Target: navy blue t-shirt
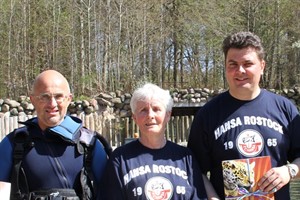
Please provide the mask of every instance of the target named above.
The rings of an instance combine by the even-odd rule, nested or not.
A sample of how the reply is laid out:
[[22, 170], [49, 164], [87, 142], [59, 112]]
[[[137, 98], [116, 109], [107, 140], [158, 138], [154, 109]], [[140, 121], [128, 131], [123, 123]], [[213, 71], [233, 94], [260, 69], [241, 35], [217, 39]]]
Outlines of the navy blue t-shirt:
[[103, 199], [118, 200], [122, 200], [127, 199], [131, 200], [138, 199], [147, 199], [152, 200], [157, 199], [192, 200], [207, 199], [201, 173], [199, 167], [190, 150], [187, 148], [168, 141], [164, 147], [160, 149], [150, 149], [144, 146], [137, 140], [120, 147], [115, 150], [108, 163], [104, 181], [104, 190], [107, 196]]
[[[253, 100], [249, 101], [243, 101], [233, 98], [228, 91], [221, 94], [210, 101], [202, 108], [198, 112], [192, 124], [188, 143], [188, 147], [193, 151], [199, 163], [201, 170], [205, 173], [210, 171], [210, 179], [220, 198], [224, 199], [224, 190], [222, 168], [221, 164], [223, 160], [227, 160], [245, 158], [250, 158], [262, 156], [270, 156], [272, 167], [278, 167], [287, 164], [287, 161], [291, 161], [300, 156], [300, 119], [298, 110], [288, 99], [265, 90], [262, 90], [259, 96]], [[275, 199], [289, 199], [289, 185], [286, 185], [275, 194]]]

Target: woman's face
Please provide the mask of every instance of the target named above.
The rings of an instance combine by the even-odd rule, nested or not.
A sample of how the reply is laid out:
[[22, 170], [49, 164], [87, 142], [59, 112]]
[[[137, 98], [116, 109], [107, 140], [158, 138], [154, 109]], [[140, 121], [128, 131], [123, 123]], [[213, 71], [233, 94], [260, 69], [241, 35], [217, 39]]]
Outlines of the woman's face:
[[163, 103], [158, 99], [147, 99], [149, 100], [137, 101], [135, 113], [133, 113], [133, 118], [135, 122], [138, 126], [142, 135], [153, 136], [163, 136], [164, 134], [165, 128], [170, 118], [171, 112], [167, 112], [165, 107]]

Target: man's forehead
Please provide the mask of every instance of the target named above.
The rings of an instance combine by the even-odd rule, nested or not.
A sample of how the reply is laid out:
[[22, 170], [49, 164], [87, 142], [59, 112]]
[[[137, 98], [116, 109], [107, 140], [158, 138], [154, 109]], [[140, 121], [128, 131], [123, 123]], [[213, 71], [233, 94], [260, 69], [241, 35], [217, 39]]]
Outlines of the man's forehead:
[[70, 92], [68, 83], [62, 79], [40, 79], [36, 81], [33, 87], [33, 92], [46, 93], [52, 93], [69, 92], [69, 90]]
[[250, 61], [254, 59], [258, 59], [258, 57], [257, 52], [253, 49], [246, 48], [244, 49], [230, 49], [228, 52], [226, 59], [227, 62], [232, 61], [230, 62], [239, 61]]
[[40, 85], [36, 87], [35, 87], [33, 91], [33, 93], [38, 94], [48, 93], [52, 94], [65, 93], [69, 93], [69, 91], [67, 87], [62, 85], [63, 86], [51, 85], [53, 86], [44, 85]]

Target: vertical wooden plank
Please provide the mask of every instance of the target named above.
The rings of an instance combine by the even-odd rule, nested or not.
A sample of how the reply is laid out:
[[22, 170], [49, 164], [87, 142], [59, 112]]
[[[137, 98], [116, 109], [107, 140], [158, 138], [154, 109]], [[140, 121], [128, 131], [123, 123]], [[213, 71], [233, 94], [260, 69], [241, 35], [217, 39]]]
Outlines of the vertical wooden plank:
[[171, 141], [174, 141], [174, 127], [175, 117], [172, 116], [170, 122], [171, 120], [169, 131], [169, 138], [167, 138]]
[[170, 133], [169, 135], [170, 129], [170, 125], [171, 117], [170, 119], [166, 126], [165, 134], [165, 138], [168, 140], [170, 140]]
[[88, 115], [89, 119], [89, 126], [90, 130], [96, 131], [95, 130], [95, 122], [94, 115], [92, 114], [90, 114]]
[[1, 139], [0, 137], [1, 141], [5, 136], [6, 135], [5, 131], [4, 120], [3, 121], [4, 116], [2, 115], [0, 115], [0, 132], [1, 130], [0, 135]]
[[14, 129], [18, 128], [18, 116], [14, 116], [9, 118], [11, 118], [11, 120], [12, 126], [10, 130], [11, 133]]
[[113, 134], [112, 133], [112, 125], [111, 127], [112, 120], [105, 119], [104, 121], [105, 125], [105, 129], [104, 127], [103, 132], [107, 132], [106, 133], [108, 140], [109, 138], [110, 144], [112, 147], [116, 146], [116, 142]]
[[5, 115], [3, 119], [4, 121], [4, 132], [6, 136], [9, 132], [10, 128], [10, 123], [9, 125], [10, 122], [9, 117]]
[[176, 136], [176, 138], [174, 142], [178, 143], [181, 142], [180, 135], [181, 126], [180, 121], [180, 116], [176, 116], [175, 118], [176, 118], [175, 124], [176, 128], [175, 132]]

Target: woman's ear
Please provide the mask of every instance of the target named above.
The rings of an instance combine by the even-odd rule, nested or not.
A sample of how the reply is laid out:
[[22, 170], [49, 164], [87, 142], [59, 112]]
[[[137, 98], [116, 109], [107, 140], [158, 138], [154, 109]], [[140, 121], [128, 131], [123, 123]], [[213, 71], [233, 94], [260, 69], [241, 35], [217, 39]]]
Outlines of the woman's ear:
[[132, 112], [132, 118], [136, 123], [136, 117]]
[[172, 112], [171, 111], [167, 111], [169, 112], [166, 112], [166, 117], [168, 121], [170, 120]]

